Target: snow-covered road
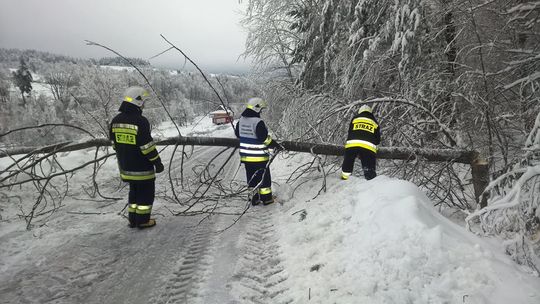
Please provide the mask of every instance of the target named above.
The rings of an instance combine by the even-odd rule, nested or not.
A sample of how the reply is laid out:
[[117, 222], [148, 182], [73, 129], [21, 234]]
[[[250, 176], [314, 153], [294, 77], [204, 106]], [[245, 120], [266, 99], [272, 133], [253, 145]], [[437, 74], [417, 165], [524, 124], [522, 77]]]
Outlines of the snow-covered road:
[[184, 257], [188, 249], [195, 246], [193, 242], [200, 243], [193, 235], [193, 228], [189, 227], [197, 222], [189, 218], [178, 221], [165, 220], [153, 230], [143, 231], [132, 231], [119, 220], [96, 223], [93, 229], [79, 235], [73, 235], [62, 244], [57, 244], [53, 247], [43, 249], [25, 260], [23, 265], [15, 265], [14, 269], [3, 274], [10, 274], [8, 278], [4, 277], [0, 289], [3, 303], [150, 303], [150, 299], [162, 282], [162, 278], [176, 266], [176, 262]]
[[[286, 287], [282, 287], [287, 277], [283, 272], [272, 219], [272, 206], [265, 209], [251, 209], [240, 222], [225, 231], [220, 231], [230, 223], [226, 216], [218, 216], [213, 219], [199, 222], [200, 217], [168, 217], [161, 219], [155, 228], [147, 230], [130, 229], [116, 217], [92, 223], [93, 228], [78, 235], [74, 234], [60, 242], [56, 239], [54, 246], [46, 247], [43, 243], [23, 260], [9, 266], [1, 275], [0, 287], [1, 303], [186, 303], [287, 303], [287, 301], [273, 301], [272, 298], [282, 294]], [[8, 234], [0, 238], [1, 244], [7, 244], [17, 236]]]
[[[167, 176], [158, 177], [156, 190], [157, 194], [154, 211], [159, 225], [149, 230], [130, 229], [125, 221], [116, 214], [123, 204], [123, 200], [111, 205], [102, 205], [68, 199], [62, 211], [56, 213], [46, 225], [25, 232], [21, 226], [7, 225], [13, 231], [0, 234], [0, 270], [0, 303], [217, 303], [289, 303], [272, 299], [283, 295], [285, 278], [272, 217], [277, 206], [262, 206], [250, 209], [239, 219], [239, 215], [189, 216], [162, 216], [169, 212], [163, 206], [175, 207], [158, 196], [168, 190]], [[186, 181], [199, 178], [197, 167], [203, 166], [223, 149], [210, 147], [196, 147], [185, 161], [182, 174]], [[235, 159], [225, 167], [221, 176], [226, 180], [238, 179], [241, 184], [244, 176], [243, 170], [239, 170], [239, 161]], [[114, 165], [102, 168], [107, 181], [101, 191], [110, 192], [111, 187], [117, 185]], [[226, 202], [226, 211], [241, 213], [246, 206], [244, 201], [239, 199]], [[230, 136], [228, 128], [222, 126], [214, 129], [214, 134]], [[173, 177], [181, 176], [177, 161], [170, 171]], [[162, 151], [162, 157], [167, 165], [171, 150]], [[166, 127], [163, 135], [167, 136], [171, 128]], [[229, 153], [225, 153], [217, 159], [224, 159]]]

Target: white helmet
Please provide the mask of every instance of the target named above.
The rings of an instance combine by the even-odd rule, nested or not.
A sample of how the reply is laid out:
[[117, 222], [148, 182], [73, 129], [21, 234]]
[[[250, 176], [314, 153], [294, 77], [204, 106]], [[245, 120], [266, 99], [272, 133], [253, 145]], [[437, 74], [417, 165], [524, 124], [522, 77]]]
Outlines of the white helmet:
[[370, 112], [371, 114], [372, 110], [371, 107], [367, 105], [362, 105], [358, 111], [358, 115], [359, 114], [363, 112]]
[[267, 102], [261, 98], [257, 97], [255, 97], [249, 99], [246, 105], [246, 108], [251, 109], [258, 113], [260, 113], [260, 112], [262, 109], [267, 107]]
[[132, 86], [127, 89], [124, 93], [123, 101], [131, 103], [135, 105], [140, 108], [144, 107], [144, 103], [148, 97], [150, 95], [148, 91], [141, 87], [137, 86]]

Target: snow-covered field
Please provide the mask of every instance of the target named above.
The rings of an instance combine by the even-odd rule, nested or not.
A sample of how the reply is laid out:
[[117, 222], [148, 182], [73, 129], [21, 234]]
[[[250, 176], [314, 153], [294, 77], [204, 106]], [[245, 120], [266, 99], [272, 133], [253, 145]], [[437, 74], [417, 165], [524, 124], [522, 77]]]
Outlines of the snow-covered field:
[[[45, 224], [26, 232], [24, 221], [17, 217], [19, 196], [25, 206], [33, 205], [31, 188], [2, 191], [0, 198], [0, 303], [308, 303], [540, 303], [540, 279], [529, 275], [503, 254], [502, 248], [477, 237], [438, 214], [426, 196], [414, 184], [384, 176], [368, 181], [355, 177], [342, 182], [337, 175], [327, 177], [326, 191], [317, 196], [322, 181], [315, 176], [309, 176], [292, 185], [284, 183], [292, 170], [309, 159], [309, 155], [289, 155], [285, 157], [278, 156], [271, 167], [279, 204], [252, 207], [230, 228], [238, 216], [222, 214], [205, 219], [199, 216], [177, 217], [167, 211], [175, 205], [158, 196], [170, 186], [165, 176], [157, 177], [158, 195], [154, 214], [159, 222], [155, 228], [140, 231], [127, 228], [125, 219], [118, 215], [125, 202], [90, 200], [81, 187], [90, 185], [88, 171], [75, 174], [70, 180], [73, 194], [65, 200], [61, 209], [52, 215]], [[196, 125], [181, 128], [182, 135], [232, 137], [231, 125], [213, 126], [208, 118], [201, 118]], [[102, 166], [98, 181], [107, 195], [125, 197], [127, 189], [119, 187], [114, 159]], [[73, 166], [93, 157], [93, 150], [61, 155], [60, 160]], [[244, 172], [235, 158], [223, 175], [243, 184]], [[200, 161], [213, 157], [220, 148], [200, 147], [192, 154]], [[219, 202], [231, 211], [243, 210], [244, 200], [227, 198]], [[155, 129], [155, 137], [178, 135], [169, 123]], [[161, 153], [167, 167], [170, 153], [169, 148]], [[6, 167], [8, 160], [0, 158], [0, 167]]]
[[122, 66], [104, 65], [99, 66], [104, 69], [107, 69], [115, 71], [123, 71], [132, 72], [136, 69], [130, 66]]
[[[45, 82], [44, 80], [45, 78], [41, 75], [36, 73], [32, 73], [33, 82], [31, 83], [32, 87], [32, 93], [36, 96], [43, 95], [47, 97], [53, 98], [53, 95], [51, 91], [50, 85]], [[9, 86], [10, 91], [20, 94], [19, 89], [15, 87], [14, 83], [10, 83], [10, 88]], [[17, 71], [17, 69], [15, 68], [9, 68], [8, 70], [10, 75], [12, 75], [10, 74]]]

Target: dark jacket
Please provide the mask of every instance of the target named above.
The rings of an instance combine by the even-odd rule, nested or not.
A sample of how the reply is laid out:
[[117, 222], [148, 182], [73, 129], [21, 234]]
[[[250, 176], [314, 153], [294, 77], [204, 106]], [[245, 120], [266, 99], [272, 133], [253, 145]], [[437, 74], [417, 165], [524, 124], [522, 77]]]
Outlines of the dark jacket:
[[109, 135], [116, 153], [121, 177], [123, 181], [145, 181], [155, 179], [154, 165], [161, 162], [158, 152], [151, 136], [149, 122], [142, 114], [142, 110], [136, 106], [127, 102], [123, 102], [119, 110], [120, 112], [111, 122]]
[[372, 113], [367, 111], [364, 111], [355, 115], [350, 122], [347, 139], [346, 148], [355, 148], [360, 147], [371, 151], [375, 153], [377, 152], [377, 147], [380, 143], [380, 131], [379, 126], [377, 121]]

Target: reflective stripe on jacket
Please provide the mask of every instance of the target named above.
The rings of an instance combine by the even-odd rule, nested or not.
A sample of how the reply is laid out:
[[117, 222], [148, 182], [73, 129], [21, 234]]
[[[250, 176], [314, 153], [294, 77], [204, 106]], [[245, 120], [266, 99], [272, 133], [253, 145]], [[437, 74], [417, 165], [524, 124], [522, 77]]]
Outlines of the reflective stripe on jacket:
[[346, 148], [351, 148], [358, 147], [370, 150], [371, 151], [377, 153], [377, 146], [367, 141], [361, 140], [347, 140], [345, 147]]

